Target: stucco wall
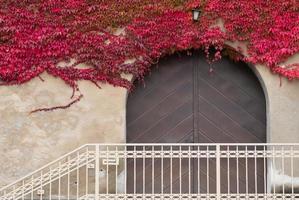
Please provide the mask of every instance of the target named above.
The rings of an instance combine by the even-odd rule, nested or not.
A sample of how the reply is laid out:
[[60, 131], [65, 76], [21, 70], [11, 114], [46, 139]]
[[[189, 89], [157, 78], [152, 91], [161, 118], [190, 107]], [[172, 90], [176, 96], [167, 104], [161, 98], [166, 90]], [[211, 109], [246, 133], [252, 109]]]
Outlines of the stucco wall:
[[[124, 88], [114, 87], [106, 84], [102, 84], [102, 89], [98, 89], [95, 85], [85, 81], [79, 83], [80, 88], [84, 95], [82, 100], [68, 109], [64, 110], [57, 110], [53, 112], [41, 112], [29, 115], [30, 111], [36, 108], [63, 105], [69, 102], [72, 90], [60, 80], [43, 74], [44, 82], [37, 78], [30, 82], [20, 86], [0, 87], [0, 187], [9, 183], [33, 171], [47, 163], [72, 150], [86, 143], [100, 143], [125, 142], [125, 116], [127, 92]], [[299, 142], [299, 81], [289, 81], [283, 78], [281, 87], [279, 77], [271, 73], [266, 67], [260, 66], [253, 67], [261, 81], [265, 91], [267, 99], [267, 130], [268, 142]], [[299, 62], [299, 55], [290, 58], [290, 62]]]
[[[268, 69], [263, 66], [259, 65], [255, 67], [260, 77], [265, 93], [267, 100], [267, 141], [273, 143], [283, 143], [285, 142], [290, 143], [299, 142], [299, 80], [290, 81], [284, 78], [280, 80], [279, 76], [272, 74]], [[298, 61], [299, 63], [299, 56], [297, 56]]]
[[[253, 67], [254, 70], [259, 78], [264, 90], [267, 102], [267, 142], [272, 143], [299, 143], [299, 81], [297, 80], [290, 81], [284, 78], [280, 79], [278, 75], [273, 75], [266, 67], [259, 65]], [[293, 183], [296, 192], [298, 191], [299, 185], [299, 167], [299, 159], [295, 158], [292, 164], [290, 158], [277, 157], [274, 161], [268, 162], [268, 181], [269, 185], [268, 191], [272, 191], [274, 186], [277, 192], [283, 192], [283, 187], [289, 192]], [[290, 62], [294, 63], [295, 62], [299, 63], [299, 53], [289, 59], [287, 63]], [[282, 150], [283, 147], [278, 146], [276, 150]], [[292, 178], [292, 166], [293, 164], [293, 174], [296, 178]], [[292, 149], [298, 150], [298, 146]]]
[[36, 108], [67, 104], [70, 100], [72, 89], [64, 84], [61, 80], [43, 74], [44, 83], [39, 78], [20, 86], [0, 87], [0, 187], [13, 181], [35, 170], [66, 153], [86, 143], [120, 143], [125, 142], [125, 110], [127, 91], [123, 88], [102, 84], [102, 89], [97, 88], [94, 84], [85, 81], [79, 83], [80, 89], [84, 95], [81, 101], [69, 108], [64, 110], [57, 110], [53, 112], [40, 112], [30, 115], [29, 112]]

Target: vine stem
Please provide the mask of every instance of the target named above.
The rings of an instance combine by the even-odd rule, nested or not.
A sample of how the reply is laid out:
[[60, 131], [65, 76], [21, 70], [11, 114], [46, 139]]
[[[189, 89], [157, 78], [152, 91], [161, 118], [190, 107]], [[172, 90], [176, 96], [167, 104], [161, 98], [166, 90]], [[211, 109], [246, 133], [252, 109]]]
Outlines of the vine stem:
[[68, 104], [63, 106], [58, 106], [47, 108], [42, 108], [36, 109], [30, 112], [30, 114], [32, 114], [38, 112], [47, 112], [59, 109], [64, 109], [68, 108], [74, 104], [78, 102], [82, 99], [83, 95], [81, 93], [81, 95], [76, 98], [76, 99], [72, 101]]

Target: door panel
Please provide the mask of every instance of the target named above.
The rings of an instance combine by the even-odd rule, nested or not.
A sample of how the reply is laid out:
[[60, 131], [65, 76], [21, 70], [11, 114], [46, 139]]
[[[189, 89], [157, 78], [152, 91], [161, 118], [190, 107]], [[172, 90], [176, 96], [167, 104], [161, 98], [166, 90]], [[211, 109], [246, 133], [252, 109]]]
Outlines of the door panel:
[[169, 60], [168, 59], [164, 60], [159, 64], [159, 68], [154, 68], [151, 74], [145, 78], [145, 88], [142, 86], [137, 84], [136, 90], [129, 95], [127, 106], [127, 132], [128, 130], [127, 139], [128, 142], [143, 142], [147, 143], [152, 142], [158, 142], [162, 136], [167, 143], [167, 139], [164, 135], [175, 131], [180, 134], [181, 135], [176, 135], [176, 137], [180, 138], [186, 134], [190, 133], [189, 129], [184, 132], [183, 133], [181, 128], [180, 131], [176, 131], [176, 128], [178, 124], [182, 123], [193, 115], [193, 108], [192, 104], [193, 100], [192, 88], [193, 90], [192, 81], [192, 72], [193, 66], [190, 57], [185, 56], [181, 58]]

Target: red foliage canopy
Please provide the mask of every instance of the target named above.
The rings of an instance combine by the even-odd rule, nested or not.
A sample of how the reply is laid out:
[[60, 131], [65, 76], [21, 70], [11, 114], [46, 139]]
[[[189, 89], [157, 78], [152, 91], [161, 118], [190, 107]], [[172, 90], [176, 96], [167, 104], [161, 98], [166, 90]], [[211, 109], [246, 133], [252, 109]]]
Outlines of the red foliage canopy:
[[[297, 0], [277, 0], [273, 1], [257, 0], [158, 0], [27, 0], [0, 0], [1, 4], [0, 13], [0, 85], [21, 84], [27, 82], [45, 72], [62, 79], [69, 85], [77, 89], [76, 80], [88, 80], [94, 83], [101, 82], [107, 82], [117, 86], [130, 87], [131, 83], [121, 78], [121, 73], [130, 73], [141, 79], [149, 70], [151, 65], [164, 55], [183, 50], [203, 48], [207, 54], [208, 60], [212, 62], [220, 59], [225, 41], [239, 41], [247, 43], [248, 57], [241, 58], [248, 62], [264, 64], [274, 71], [290, 79], [299, 78], [299, 66], [295, 63], [284, 67], [278, 66], [289, 57], [299, 51], [299, 4]], [[190, 10], [195, 7], [200, 7], [202, 14], [198, 23], [193, 23]], [[66, 67], [59, 67], [57, 63], [71, 59], [77, 60], [73, 65]], [[122, 26], [126, 32], [118, 36], [113, 34], [114, 29]], [[80, 63], [88, 64], [91, 68], [83, 69], [75, 66]], [[220, 18], [224, 22], [224, 31], [216, 25]], [[212, 45], [216, 50], [215, 56], [209, 55], [209, 49]], [[127, 58], [137, 60], [132, 64], [126, 64]]]

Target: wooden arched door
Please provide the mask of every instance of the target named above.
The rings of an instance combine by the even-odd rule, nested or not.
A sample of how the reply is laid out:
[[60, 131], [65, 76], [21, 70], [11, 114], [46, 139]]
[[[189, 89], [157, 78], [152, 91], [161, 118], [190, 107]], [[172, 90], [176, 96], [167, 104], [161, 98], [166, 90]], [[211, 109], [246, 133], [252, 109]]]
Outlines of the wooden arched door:
[[[161, 60], [157, 67], [153, 67], [151, 74], [145, 78], [145, 86], [136, 82], [136, 89], [129, 95], [127, 103], [127, 142], [130, 143], [262, 143], [266, 142], [266, 106], [264, 93], [256, 76], [245, 63], [236, 63], [225, 58], [213, 65], [213, 71], [211, 72], [210, 68], [201, 52], [194, 52], [192, 56], [184, 55], [176, 55], [170, 56]], [[258, 192], [262, 192], [264, 184], [264, 172], [261, 168], [257, 173], [261, 176], [259, 184], [261, 188]], [[128, 187], [132, 180], [128, 179]], [[245, 184], [245, 176], [242, 184]], [[255, 185], [252, 182], [248, 184]], [[234, 190], [232, 186], [230, 190]]]
[[266, 109], [264, 93], [256, 77], [246, 64], [242, 63], [235, 63], [225, 58], [213, 65], [214, 71], [210, 73], [210, 67], [206, 62], [204, 56], [200, 53], [196, 52], [191, 56], [184, 55], [180, 56], [175, 55], [166, 58], [161, 61], [156, 68], [154, 66], [150, 75], [145, 78], [145, 86], [136, 82], [136, 89], [129, 95], [127, 103], [127, 142], [158, 143], [178, 142], [215, 143], [233, 143], [238, 142], [255, 143], [266, 142]]

